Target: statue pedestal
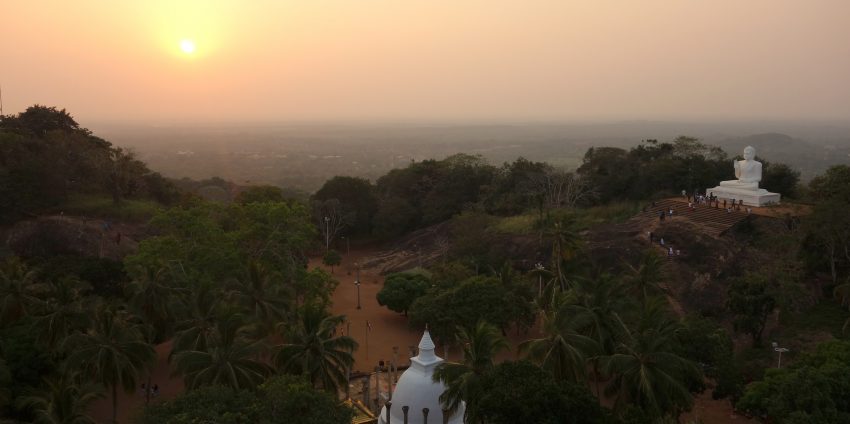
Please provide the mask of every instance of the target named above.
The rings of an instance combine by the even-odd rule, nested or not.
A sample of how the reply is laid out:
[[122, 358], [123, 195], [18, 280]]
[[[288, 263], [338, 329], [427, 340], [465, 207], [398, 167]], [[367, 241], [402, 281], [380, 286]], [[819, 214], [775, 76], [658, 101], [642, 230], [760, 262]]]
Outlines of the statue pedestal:
[[764, 189], [753, 190], [739, 189], [728, 187], [719, 186], [706, 190], [707, 194], [712, 194], [721, 199], [743, 201], [744, 205], [760, 207], [770, 204], [779, 204], [781, 195], [777, 193], [771, 193]]

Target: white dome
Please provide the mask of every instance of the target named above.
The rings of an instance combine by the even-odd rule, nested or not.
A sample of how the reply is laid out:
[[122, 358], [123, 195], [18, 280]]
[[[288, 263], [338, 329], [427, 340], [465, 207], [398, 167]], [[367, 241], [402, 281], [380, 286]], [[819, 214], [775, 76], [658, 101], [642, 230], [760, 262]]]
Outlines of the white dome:
[[[423, 424], [423, 408], [429, 408], [428, 420], [429, 424], [442, 424], [442, 407], [438, 397], [444, 392], [445, 386], [439, 382], [434, 382], [432, 378], [435, 367], [444, 361], [434, 354], [435, 345], [426, 329], [419, 344], [419, 355], [411, 359], [411, 366], [402, 374], [392, 395], [392, 405], [390, 409], [391, 424], [402, 424], [404, 415], [402, 408], [408, 405], [408, 424]], [[462, 403], [458, 409], [449, 421], [450, 424], [462, 424], [466, 405]], [[386, 407], [382, 407], [378, 424], [386, 424]]]

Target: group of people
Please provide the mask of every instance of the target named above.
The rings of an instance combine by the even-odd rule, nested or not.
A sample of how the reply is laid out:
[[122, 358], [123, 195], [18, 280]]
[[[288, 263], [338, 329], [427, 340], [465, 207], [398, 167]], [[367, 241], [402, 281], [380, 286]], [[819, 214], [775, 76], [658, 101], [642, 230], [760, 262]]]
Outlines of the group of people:
[[[707, 195], [703, 195], [696, 192], [692, 195], [688, 194], [686, 190], [682, 190], [682, 196], [688, 200], [689, 209], [691, 210], [695, 209], [697, 205], [708, 205], [708, 207], [721, 208], [721, 199], [713, 194], [713, 191]], [[742, 199], [722, 199], [722, 208], [728, 213], [735, 211], [741, 211], [744, 206]], [[749, 207], [745, 208], [747, 214], [751, 214], [753, 210]]]
[[149, 394], [154, 397], [157, 397], [160, 393], [159, 389], [158, 384], [153, 384], [149, 389], [144, 382], [141, 385], [140, 392], [142, 396]]
[[[679, 256], [681, 255], [681, 249], [675, 249], [671, 246], [666, 243], [664, 237], [660, 237], [658, 242], [661, 247], [664, 248], [667, 253], [668, 257]], [[651, 231], [647, 232], [649, 240], [651, 244], [655, 242], [655, 234]]]

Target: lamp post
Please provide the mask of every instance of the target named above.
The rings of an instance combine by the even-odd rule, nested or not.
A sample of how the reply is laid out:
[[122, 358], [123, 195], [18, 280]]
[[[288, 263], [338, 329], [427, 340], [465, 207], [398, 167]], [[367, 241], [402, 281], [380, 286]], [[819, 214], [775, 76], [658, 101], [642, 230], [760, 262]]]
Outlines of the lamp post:
[[350, 254], [350, 243], [349, 238], [343, 235], [339, 237], [344, 240], [345, 240], [346, 244], [346, 255]]
[[361, 309], [360, 287], [361, 283], [359, 278], [360, 274], [360, 270], [359, 263], [355, 262], [356, 272], [356, 278], [355, 283], [354, 283], [357, 289], [357, 305], [356, 309]]
[[541, 262], [539, 262], [535, 264], [535, 268], [538, 272], [539, 288], [538, 293], [538, 297], [542, 297], [543, 292], [542, 285], [542, 273], [545, 269]]
[[790, 350], [787, 348], [779, 347], [777, 342], [772, 342], [772, 346], [774, 350], [775, 351], [779, 353], [778, 359], [777, 368], [781, 368], [781, 359], [782, 353], [787, 352]]
[[324, 221], [326, 225], [326, 251], [329, 250], [329, 235], [330, 237], [329, 230], [329, 223], [330, 219], [328, 216], [324, 216]]

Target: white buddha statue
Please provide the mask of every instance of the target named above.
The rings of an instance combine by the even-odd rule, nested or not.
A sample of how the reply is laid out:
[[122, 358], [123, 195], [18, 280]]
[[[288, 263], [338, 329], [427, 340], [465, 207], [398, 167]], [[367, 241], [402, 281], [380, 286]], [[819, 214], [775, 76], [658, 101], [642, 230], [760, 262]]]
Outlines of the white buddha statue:
[[759, 188], [759, 183], [762, 177], [762, 164], [754, 160], [755, 156], [755, 149], [751, 146], [747, 146], [744, 150], [743, 154], [744, 160], [733, 161], [735, 172], [736, 180], [720, 181], [720, 187], [743, 190], [748, 190], [757, 191]]

